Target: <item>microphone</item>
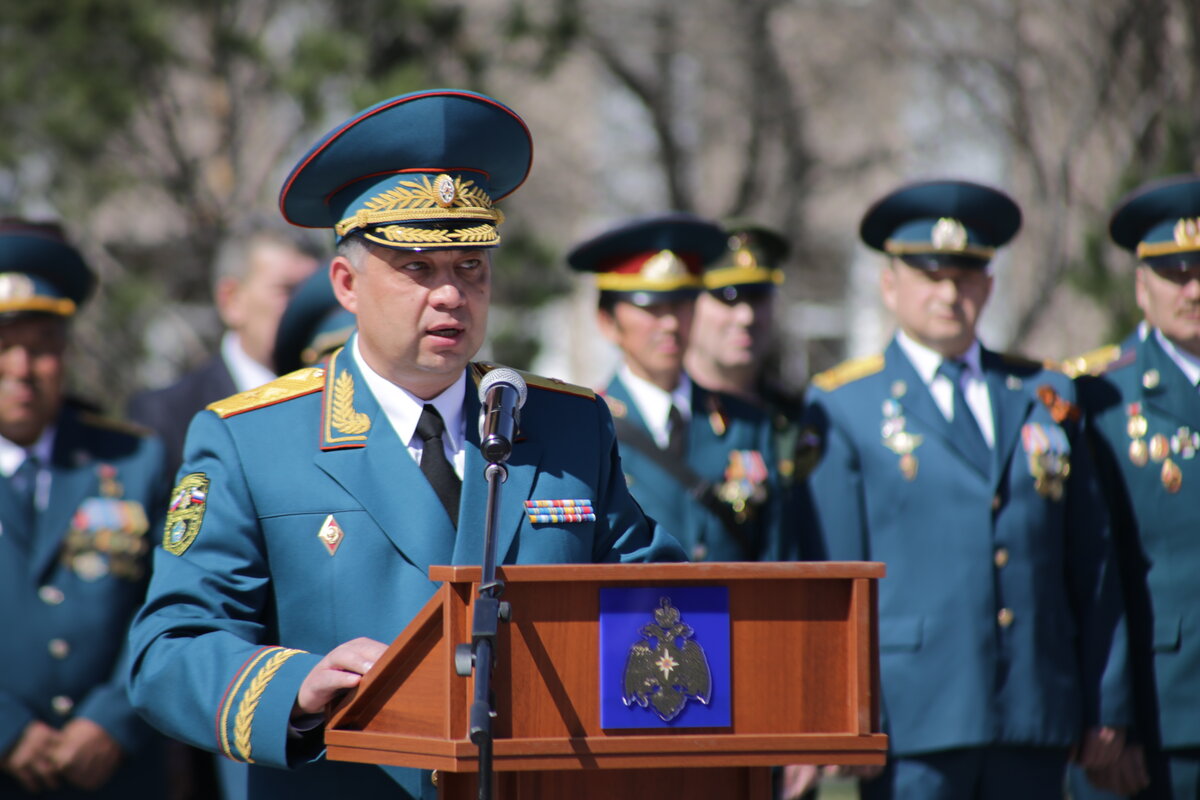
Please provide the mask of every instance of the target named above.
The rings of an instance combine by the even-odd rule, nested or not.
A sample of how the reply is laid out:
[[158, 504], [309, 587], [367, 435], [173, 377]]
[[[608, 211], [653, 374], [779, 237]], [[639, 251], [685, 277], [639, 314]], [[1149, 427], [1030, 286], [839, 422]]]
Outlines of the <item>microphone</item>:
[[479, 398], [481, 406], [480, 429], [480, 441], [482, 454], [488, 463], [500, 463], [506, 460], [511, 453], [513, 439], [519, 423], [519, 413], [527, 398], [527, 386], [520, 374], [511, 368], [501, 367], [488, 372], [481, 381], [479, 387]]

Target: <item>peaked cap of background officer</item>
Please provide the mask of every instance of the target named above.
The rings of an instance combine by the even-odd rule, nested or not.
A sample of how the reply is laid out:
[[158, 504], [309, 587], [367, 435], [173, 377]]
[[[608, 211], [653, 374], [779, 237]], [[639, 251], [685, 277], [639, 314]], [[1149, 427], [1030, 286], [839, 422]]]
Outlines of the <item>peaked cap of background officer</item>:
[[791, 245], [783, 235], [767, 227], [750, 222], [735, 221], [725, 224], [726, 250], [724, 257], [708, 265], [703, 276], [704, 288], [716, 298], [733, 305], [745, 297], [770, 292], [783, 283], [785, 278], [782, 266], [790, 253]]
[[307, 366], [312, 366], [324, 360], [327, 355], [347, 341], [356, 328], [356, 316], [342, 307], [337, 300], [327, 269], [319, 269], [301, 284], [289, 301], [279, 323], [273, 351], [273, 362], [276, 373], [282, 375]]
[[53, 223], [35, 223], [13, 218], [0, 219], [0, 316], [24, 313], [42, 313], [71, 317], [91, 294], [96, 278], [78, 251], [67, 242], [60, 227]]
[[1141, 261], [1154, 268], [1186, 268], [1200, 263], [1200, 175], [1176, 175], [1145, 184], [1132, 192], [1120, 201], [1110, 221], [1110, 236], [1117, 245], [1136, 254]]
[[297, 163], [284, 183], [280, 198], [281, 214], [292, 224], [313, 228], [333, 227], [339, 241], [353, 234], [379, 246], [402, 249], [489, 248], [501, 243], [497, 228], [504, 216], [493, 204], [517, 189], [526, 179], [532, 163], [532, 142], [527, 126], [515, 112], [492, 98], [465, 90], [437, 89], [398, 96], [368, 108], [330, 131]]
[[1019, 207], [1008, 195], [996, 189], [969, 181], [953, 180], [932, 180], [905, 185], [879, 200], [865, 213], [860, 226], [860, 238], [868, 246], [901, 259], [912, 266], [925, 269], [945, 267], [986, 267], [998, 248], [1008, 243], [1019, 230], [1022, 218]]
[[681, 297], [693, 297], [703, 289], [702, 269], [725, 253], [727, 236], [716, 223], [689, 213], [674, 212], [636, 218], [625, 222], [575, 246], [567, 255], [568, 264], [576, 271], [595, 273], [600, 296], [644, 306]]

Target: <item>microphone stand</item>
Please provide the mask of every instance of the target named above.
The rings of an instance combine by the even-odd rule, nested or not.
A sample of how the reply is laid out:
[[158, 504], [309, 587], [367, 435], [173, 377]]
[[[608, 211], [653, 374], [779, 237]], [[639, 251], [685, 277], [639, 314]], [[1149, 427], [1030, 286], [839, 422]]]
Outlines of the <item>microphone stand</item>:
[[507, 479], [507, 469], [501, 462], [489, 462], [485, 469], [488, 491], [481, 581], [473, 612], [471, 643], [457, 645], [455, 655], [456, 672], [464, 677], [474, 674], [474, 698], [469, 711], [469, 738], [479, 749], [478, 800], [492, 800], [493, 749], [492, 722], [496, 715], [491, 687], [494, 662], [494, 649], [500, 621], [508, 621], [511, 614], [510, 603], [499, 601], [505, 584], [496, 578], [496, 547], [495, 530], [500, 487]]

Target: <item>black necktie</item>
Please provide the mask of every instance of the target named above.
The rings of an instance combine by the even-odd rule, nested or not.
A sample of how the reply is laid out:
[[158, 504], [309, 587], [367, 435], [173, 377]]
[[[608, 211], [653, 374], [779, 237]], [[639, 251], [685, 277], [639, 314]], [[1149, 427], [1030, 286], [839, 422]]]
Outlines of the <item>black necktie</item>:
[[681, 413], [676, 405], [672, 402], [668, 416], [668, 440], [666, 452], [678, 458], [682, 458], [686, 455], [687, 432], [687, 425]]
[[423, 449], [420, 462], [420, 468], [441, 501], [453, 524], [457, 527], [461, 481], [445, 454], [443, 439], [445, 428], [443, 419], [432, 404], [425, 404], [416, 427], [416, 434], [423, 440]]
[[937, 373], [946, 377], [954, 387], [953, 418], [949, 423], [955, 441], [979, 469], [985, 473], [990, 472], [991, 453], [977, 421], [966, 400], [962, 384], [963, 374], [966, 368], [965, 362], [956, 360], [946, 360], [939, 365]]
[[25, 459], [12, 475], [11, 484], [18, 499], [21, 522], [20, 530], [14, 532], [15, 538], [26, 547], [33, 541], [36, 524], [36, 495], [38, 468], [37, 458], [31, 453], [27, 453]]

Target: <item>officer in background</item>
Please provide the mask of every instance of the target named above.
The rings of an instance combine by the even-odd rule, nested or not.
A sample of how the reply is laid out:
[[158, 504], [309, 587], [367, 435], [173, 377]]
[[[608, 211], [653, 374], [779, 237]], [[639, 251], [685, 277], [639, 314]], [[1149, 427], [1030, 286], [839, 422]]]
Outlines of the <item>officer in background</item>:
[[138, 719], [124, 691], [123, 646], [130, 621], [142, 599], [148, 574], [151, 545], [146, 533], [158, 527], [165, 490], [160, 443], [64, 398], [70, 320], [91, 292], [95, 278], [78, 252], [65, 241], [57, 225], [0, 220], [0, 596], [7, 622], [0, 646], [0, 797], [162, 797], [164, 785], [158, 737]]
[[274, 380], [272, 352], [279, 320], [296, 288], [316, 270], [320, 263], [294, 232], [285, 225], [260, 224], [250, 231], [234, 235], [220, 247], [215, 264], [214, 302], [225, 328], [218, 352], [202, 365], [167, 387], [140, 392], [129, 399], [128, 418], [159, 433], [167, 450], [167, 472], [173, 478], [181, 462], [185, 435], [192, 417], [211, 402]]
[[770, 424], [763, 412], [734, 396], [706, 390], [692, 381], [683, 368], [696, 298], [703, 288], [701, 269], [725, 253], [726, 235], [716, 224], [689, 214], [677, 213], [638, 218], [620, 225], [574, 247], [567, 257], [572, 269], [595, 274], [599, 293], [598, 323], [602, 334], [622, 351], [623, 361], [605, 392], [622, 446], [624, 472], [632, 493], [645, 510], [681, 540], [695, 561], [777, 560], [791, 555], [791, 542], [784, 539], [783, 501]]
[[299, 369], [324, 364], [332, 353], [346, 343], [355, 330], [355, 316], [342, 307], [337, 299], [327, 270], [318, 270], [296, 290], [280, 320], [272, 355], [275, 372], [282, 376]]
[[788, 391], [769, 375], [767, 361], [776, 342], [775, 317], [779, 286], [784, 282], [783, 266], [791, 249], [787, 239], [774, 230], [750, 223], [738, 223], [726, 226], [727, 250], [724, 257], [708, 265], [703, 274], [704, 291], [697, 297], [690, 338], [684, 361], [689, 378], [710, 391], [733, 395], [762, 409], [772, 423], [782, 482], [789, 485], [796, 479], [797, 453], [803, 454], [800, 423], [803, 406], [802, 393]]
[[812, 379], [807, 416], [821, 437], [822, 459], [809, 478], [823, 543], [830, 559], [885, 561], [888, 575], [879, 586], [879, 642], [885, 731], [890, 735], [889, 762], [882, 776], [862, 783], [863, 797], [971, 800], [976, 798], [1060, 799], [1069, 751], [1075, 746], [1084, 765], [1103, 766], [1116, 758], [1128, 709], [1122, 650], [1110, 647], [1120, 619], [1119, 591], [1108, 542], [1108, 522], [1086, 450], [1071, 380], [1036, 363], [986, 350], [977, 340], [976, 326], [993, 284], [987, 264], [1020, 228], [1020, 211], [1013, 201], [997, 190], [964, 181], [930, 181], [901, 187], [872, 205], [860, 223], [861, 240], [890, 258], [880, 278], [883, 301], [896, 318], [899, 329], [884, 354], [849, 361]]
[[[498, 200], [519, 188], [531, 167], [532, 143], [526, 125], [512, 110], [490, 98], [462, 90], [431, 90], [389, 99], [340, 124], [301, 159], [282, 187], [281, 210], [293, 225], [334, 227], [340, 241], [329, 272], [337, 299], [357, 317], [357, 333], [320, 368], [305, 369], [210, 406], [193, 420], [146, 602], [131, 630], [130, 694], [138, 710], [164, 732], [251, 765], [247, 771], [250, 798], [434, 797], [429, 774], [413, 769], [327, 761], [322, 758], [324, 710], [357, 683], [437, 590], [427, 576], [431, 564], [480, 564], [488, 487], [479, 442], [477, 380], [492, 367], [470, 361], [484, 341], [491, 286], [490, 249], [500, 244]], [[683, 560], [678, 543], [645, 517], [625, 488], [610, 415], [591, 391], [531, 375], [497, 515], [497, 561], [504, 564]], [[586, 500], [573, 520], [547, 519], [534, 504]]]
[[1103, 792], [1072, 775], [1073, 796], [1081, 800], [1134, 795], [1140, 798], [1200, 798], [1200, 583], [1195, 579], [1200, 568], [1200, 464], [1195, 456], [1200, 449], [1200, 215], [1200, 175], [1185, 175], [1148, 183], [1121, 201], [1110, 222], [1111, 238], [1138, 257], [1134, 290], [1148, 327], [1144, 336], [1133, 335], [1118, 347], [1106, 348], [1072, 366], [1091, 371], [1080, 379], [1080, 397], [1086, 411], [1102, 479], [1111, 508], [1126, 597], [1132, 670], [1135, 681], [1136, 725], [1129, 744], [1115, 765], [1087, 772], [1092, 782], [1117, 794]]

